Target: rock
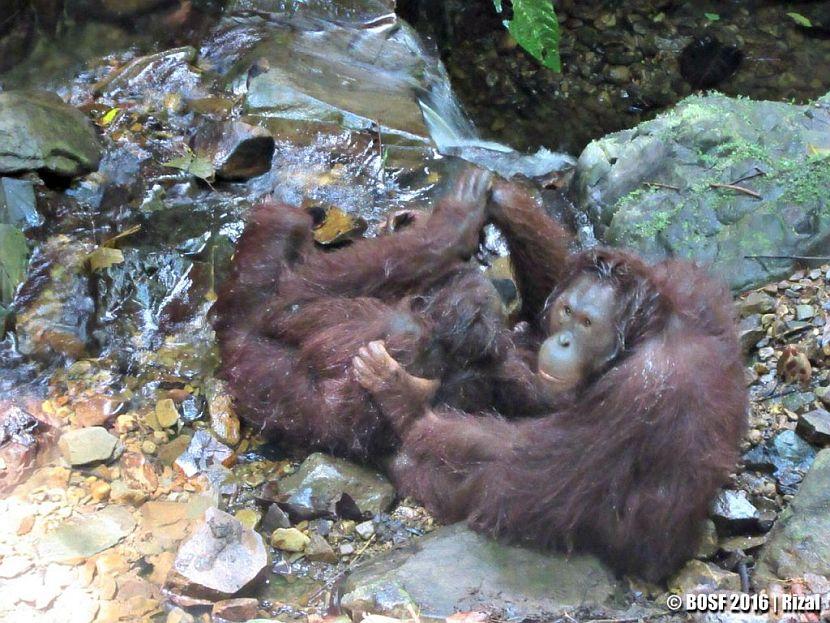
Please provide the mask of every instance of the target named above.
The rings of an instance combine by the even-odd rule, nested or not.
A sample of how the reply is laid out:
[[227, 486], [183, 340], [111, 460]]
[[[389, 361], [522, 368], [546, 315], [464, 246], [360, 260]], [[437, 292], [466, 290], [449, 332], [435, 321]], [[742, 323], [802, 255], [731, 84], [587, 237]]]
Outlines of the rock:
[[830, 407], [830, 387], [825, 386], [821, 387], [817, 387], [815, 390], [815, 395], [818, 400], [826, 407]]
[[692, 560], [687, 563], [677, 574], [668, 581], [668, 587], [670, 591], [680, 594], [706, 592], [713, 592], [719, 590], [741, 591], [740, 579], [737, 573], [729, 572], [722, 569], [713, 564], [696, 560]]
[[210, 416], [211, 428], [218, 439], [232, 447], [236, 446], [240, 440], [240, 423], [233, 408], [233, 403], [225, 382], [213, 380], [207, 384], [206, 392], [208, 401], [208, 408]]
[[264, 174], [270, 170], [275, 147], [275, 140], [265, 128], [234, 120], [211, 124], [204, 124], [194, 137], [192, 145], [194, 152], [212, 162], [218, 178], [228, 180], [244, 180]]
[[39, 226], [43, 224], [44, 220], [37, 210], [33, 183], [28, 180], [5, 177], [1, 177], [0, 182], [0, 223], [8, 223], [25, 229]]
[[362, 539], [367, 540], [373, 536], [375, 532], [374, 523], [370, 520], [370, 521], [361, 522], [355, 526], [355, 530]]
[[742, 315], [761, 314], [765, 314], [773, 312], [775, 308], [775, 299], [762, 291], [752, 291], [745, 298], [741, 300], [739, 307]]
[[[794, 256], [817, 254], [830, 243], [830, 220], [824, 218], [830, 201], [822, 189], [830, 182], [830, 164], [827, 159], [815, 160], [810, 154], [830, 149], [830, 134], [825, 131], [830, 121], [830, 100], [804, 105], [730, 98], [714, 94], [689, 96], [668, 112], [629, 130], [613, 133], [589, 144], [579, 157], [572, 190], [577, 207], [593, 224], [598, 237], [606, 244], [628, 247], [653, 260], [666, 257], [685, 257], [709, 265], [735, 289], [769, 282], [792, 274], [794, 260], [765, 258], [769, 255]], [[736, 184], [758, 196], [713, 185], [729, 183], [758, 171], [765, 173]], [[679, 189], [648, 186], [647, 182], [659, 182]]]
[[262, 517], [260, 511], [249, 508], [245, 508], [237, 511], [234, 515], [246, 528], [255, 529], [258, 527]]
[[158, 401], [155, 407], [155, 412], [156, 420], [161, 428], [171, 428], [175, 426], [179, 419], [179, 414], [174, 402], [172, 399], [167, 398]]
[[28, 278], [19, 291], [16, 303], [19, 307], [16, 323], [18, 346], [22, 353], [44, 358], [57, 354], [77, 359], [85, 356], [89, 337], [88, 328], [94, 307], [85, 265], [91, 246], [77, 242], [64, 235], [59, 235], [48, 239], [44, 246], [36, 252], [30, 263]]
[[92, 125], [83, 113], [65, 103], [54, 93], [43, 91], [7, 91], [0, 94], [0, 173], [46, 170], [55, 175], [66, 177], [75, 177], [97, 169], [102, 153], [101, 143]]
[[130, 511], [125, 507], [111, 505], [85, 516], [76, 516], [67, 520], [54, 530], [46, 534], [37, 545], [38, 556], [45, 562], [75, 563], [111, 547], [132, 532], [136, 525], [135, 519]]
[[739, 333], [739, 339], [742, 350], [745, 354], [749, 354], [759, 341], [766, 336], [766, 331], [761, 323], [761, 317], [757, 314], [753, 314], [740, 320], [738, 329]]
[[304, 534], [299, 530], [295, 528], [277, 528], [272, 534], [270, 540], [271, 545], [276, 548], [284, 551], [295, 552], [302, 552], [310, 541], [309, 537]]
[[799, 489], [789, 506], [781, 514], [769, 534], [767, 542], [759, 554], [754, 577], [758, 587], [792, 578], [803, 577], [807, 572], [830, 577], [830, 515], [827, 511], [830, 506], [830, 450], [822, 450], [817, 456]]
[[702, 531], [700, 543], [696, 555], [697, 558], [710, 558], [716, 554], [718, 550], [718, 538], [715, 523], [710, 519], [706, 519]]
[[205, 520], [180, 547], [173, 568], [168, 576], [165, 586], [175, 596], [196, 599], [216, 600], [229, 598], [257, 584], [263, 577], [268, 565], [268, 554], [261, 536], [252, 530], [244, 528], [239, 521], [223, 511], [210, 507], [205, 511]]
[[255, 618], [257, 614], [259, 606], [258, 600], [253, 598], [238, 598], [236, 599], [224, 600], [214, 603], [212, 610], [212, 614], [215, 620], [235, 622], [245, 622]]
[[309, 538], [309, 541], [305, 548], [304, 552], [307, 559], [313, 561], [317, 561], [331, 563], [336, 563], [338, 559], [338, 555], [334, 551], [325, 538], [318, 534], [312, 533]]
[[288, 515], [276, 504], [271, 504], [268, 509], [262, 521], [262, 527], [264, 532], [268, 533], [272, 532], [278, 528], [289, 528], [291, 525]]
[[744, 491], [724, 490], [718, 496], [712, 506], [711, 516], [720, 534], [730, 534], [739, 533], [756, 528], [759, 515], [758, 509], [748, 500]]
[[59, 447], [65, 460], [74, 466], [88, 465], [92, 463], [109, 461], [114, 457], [116, 450], [119, 446], [119, 439], [102, 427], [92, 427], [65, 431], [59, 441]]
[[186, 451], [175, 460], [175, 464], [186, 476], [190, 477], [200, 472], [205, 472], [215, 465], [229, 466], [235, 462], [235, 456], [232, 450], [214, 438], [208, 431], [201, 429], [196, 431], [188, 446]]
[[169, 442], [160, 446], [157, 453], [158, 458], [162, 465], [167, 466], [172, 466], [181, 455], [186, 452], [191, 441], [192, 437], [188, 435], [180, 435]]
[[529, 619], [549, 620], [568, 610], [585, 608], [597, 613], [609, 614], [616, 585], [611, 572], [590, 556], [547, 554], [501, 544], [471, 531], [462, 525], [457, 524], [436, 531], [401, 549], [377, 557], [358, 566], [344, 583], [341, 605], [356, 620], [373, 613], [395, 617], [407, 617], [411, 606], [423, 617], [445, 618], [458, 611], [499, 612], [513, 620]]
[[809, 441], [818, 445], [826, 445], [830, 444], [830, 412], [824, 409], [816, 409], [800, 416], [798, 422], [796, 430], [802, 436]]
[[743, 460], [747, 467], [771, 472], [778, 482], [782, 491], [786, 493], [795, 493], [795, 485], [802, 481], [803, 475], [812, 463], [815, 456], [815, 450], [792, 430], [786, 430], [779, 433], [767, 442], [752, 449], [744, 455]]
[[384, 476], [370, 469], [353, 464], [345, 460], [320, 453], [316, 453], [309, 456], [300, 466], [296, 473], [282, 479], [279, 484], [280, 493], [289, 509], [301, 515], [314, 516], [334, 512], [334, 507], [346, 494], [357, 506], [361, 512], [374, 515], [388, 510], [395, 499], [395, 489]]
[[204, 98], [210, 94], [202, 86], [201, 73], [190, 64], [196, 60], [197, 52], [193, 47], [185, 46], [133, 59], [125, 65], [113, 71], [103, 80], [96, 85], [96, 91], [116, 101], [136, 100], [149, 107], [165, 108], [169, 104], [164, 99], [172, 93], [178, 94], [179, 100]]
[[723, 539], [718, 544], [719, 549], [725, 552], [730, 553], [740, 551], [746, 553], [758, 548], [762, 546], [766, 541], [769, 535], [754, 535], [750, 536], [740, 535]]

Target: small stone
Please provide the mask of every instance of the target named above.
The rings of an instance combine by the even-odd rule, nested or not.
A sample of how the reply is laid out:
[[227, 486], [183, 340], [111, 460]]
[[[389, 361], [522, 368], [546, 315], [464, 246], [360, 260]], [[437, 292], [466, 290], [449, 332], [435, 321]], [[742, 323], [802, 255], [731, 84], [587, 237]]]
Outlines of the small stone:
[[276, 548], [284, 551], [295, 552], [302, 552], [311, 539], [296, 528], [278, 528], [272, 533], [270, 541], [271, 545]]
[[746, 316], [752, 314], [764, 314], [773, 312], [775, 305], [775, 299], [771, 296], [760, 291], [753, 291], [745, 298], [740, 302], [740, 309], [741, 315]]
[[219, 440], [234, 448], [240, 442], [240, 422], [234, 411], [231, 397], [227, 390], [225, 384], [217, 381], [208, 386], [208, 407], [211, 425], [211, 429]]
[[360, 523], [355, 526], [355, 531], [362, 539], [367, 540], [373, 536], [375, 532], [375, 528], [373, 523], [371, 520]]
[[178, 607], [174, 607], [169, 611], [166, 619], [166, 623], [195, 623], [195, 618], [184, 610]]
[[90, 494], [95, 502], [99, 502], [105, 500], [109, 497], [111, 489], [109, 483], [100, 480], [95, 482], [92, 486], [90, 490]]
[[308, 559], [312, 561], [317, 561], [331, 563], [337, 562], [338, 557], [327, 541], [320, 534], [311, 533], [309, 542], [305, 548], [305, 554]]
[[244, 526], [250, 529], [255, 530], [258, 526], [262, 517], [261, 513], [255, 509], [245, 508], [237, 511], [234, 515], [240, 522]]
[[191, 477], [200, 472], [207, 472], [212, 466], [221, 465], [227, 467], [235, 462], [234, 451], [213, 437], [210, 432], [200, 429], [193, 436], [185, 452], [178, 457], [174, 463], [187, 477]]
[[796, 320], [807, 320], [813, 318], [815, 315], [815, 309], [810, 305], [802, 304], [796, 306]]
[[188, 435], [180, 435], [168, 443], [158, 442], [160, 443], [157, 456], [162, 465], [167, 466], [172, 466], [175, 462], [187, 449], [191, 441], [192, 437]]
[[126, 484], [123, 480], [117, 479], [112, 482], [110, 486], [110, 498], [114, 503], [136, 506], [140, 505], [147, 500], [148, 494], [141, 490], [132, 488]]
[[142, 452], [149, 455], [153, 455], [157, 451], [157, 447], [155, 443], [149, 440], [144, 440], [141, 445]]
[[217, 602], [213, 605], [212, 612], [213, 617], [232, 622], [245, 622], [256, 618], [259, 606], [258, 600], [253, 598], [236, 598]]
[[355, 551], [354, 546], [350, 543], [342, 543], [339, 548], [339, 552], [341, 556], [347, 556], [352, 555]]
[[745, 491], [723, 490], [714, 502], [712, 508], [712, 518], [718, 528], [719, 532], [726, 534], [739, 533], [756, 527], [759, 514], [758, 509], [748, 500]]
[[167, 398], [161, 400], [156, 404], [155, 411], [156, 419], [160, 427], [165, 428], [170, 428], [176, 425], [179, 419], [179, 413], [172, 399]]
[[271, 504], [268, 509], [262, 522], [262, 527], [265, 532], [272, 532], [278, 528], [287, 528], [291, 527], [291, 523], [287, 514], [276, 504]]
[[64, 459], [73, 466], [89, 465], [93, 463], [109, 461], [113, 458], [119, 443], [118, 438], [111, 434], [102, 427], [90, 427], [76, 430], [71, 430], [64, 432], [59, 441], [59, 446]]
[[817, 387], [814, 392], [819, 401], [827, 407], [830, 407], [830, 387]]

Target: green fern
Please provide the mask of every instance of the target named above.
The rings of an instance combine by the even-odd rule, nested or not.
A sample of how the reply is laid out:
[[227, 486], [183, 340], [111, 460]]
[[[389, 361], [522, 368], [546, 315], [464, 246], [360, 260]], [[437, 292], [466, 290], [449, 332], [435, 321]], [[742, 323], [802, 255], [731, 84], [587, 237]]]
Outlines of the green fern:
[[[511, 0], [513, 18], [503, 21], [511, 35], [521, 47], [535, 58], [544, 66], [557, 72], [561, 71], [561, 62], [559, 54], [559, 45], [560, 35], [558, 22], [553, 5], [552, 0]], [[492, 0], [498, 13], [503, 13], [503, 0]]]

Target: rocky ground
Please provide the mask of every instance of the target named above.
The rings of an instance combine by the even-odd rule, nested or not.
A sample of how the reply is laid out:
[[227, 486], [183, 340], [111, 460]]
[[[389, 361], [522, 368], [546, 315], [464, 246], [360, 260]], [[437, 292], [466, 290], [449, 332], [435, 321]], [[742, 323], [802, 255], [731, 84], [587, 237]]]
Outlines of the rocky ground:
[[[699, 218], [714, 249], [740, 249], [735, 263], [715, 262], [715, 270], [735, 284], [759, 286], [737, 298], [752, 406], [742, 466], [713, 507], [699, 556], [664, 587], [614, 577], [595, 558], [546, 554], [501, 545], [458, 527], [438, 527], [414, 501], [397, 499], [391, 485], [375, 470], [299, 449], [269, 445], [239, 421], [222, 383], [215, 378], [216, 348], [206, 317], [249, 205], [271, 193], [318, 216], [315, 238], [320, 245], [342, 244], [365, 230], [372, 235], [389, 210], [428, 206], [447, 163], [436, 154], [411, 84], [448, 120], [460, 113], [443, 70], [406, 25], [395, 21], [387, 7], [369, 1], [312, 6], [310, 14], [240, 14], [221, 19], [199, 45], [160, 50], [146, 57], [132, 50], [92, 61], [52, 93], [12, 90], [0, 91], [0, 485], [0, 619], [75, 621], [281, 621], [438, 620], [467, 623], [489, 620], [627, 620], [666, 617], [665, 591], [737, 589], [748, 582], [758, 589], [830, 594], [830, 453], [830, 260], [821, 253], [828, 229], [827, 195], [821, 184], [830, 154], [826, 102], [800, 106], [758, 104], [716, 96], [689, 99], [676, 111], [631, 131], [599, 140], [582, 153], [573, 175], [536, 171], [552, 210], [567, 205], [585, 227], [622, 232], [615, 215], [635, 233], [619, 243], [682, 239], [682, 224]], [[481, 158], [481, 147], [471, 134], [459, 154]], [[499, 152], [501, 165], [525, 162], [515, 153]], [[500, 258], [491, 269], [494, 279], [509, 276]], [[716, 187], [749, 174], [738, 191]], [[665, 244], [642, 249], [654, 256], [675, 250]], [[743, 254], [765, 254], [747, 268]], [[680, 254], [704, 244], [679, 245]]]

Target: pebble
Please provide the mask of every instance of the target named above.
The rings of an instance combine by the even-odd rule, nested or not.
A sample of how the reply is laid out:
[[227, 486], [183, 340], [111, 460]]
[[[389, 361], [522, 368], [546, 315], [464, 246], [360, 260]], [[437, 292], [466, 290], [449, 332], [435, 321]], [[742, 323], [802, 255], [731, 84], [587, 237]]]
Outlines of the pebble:
[[277, 528], [271, 535], [270, 543], [274, 547], [281, 550], [291, 552], [303, 552], [310, 541], [310, 538], [304, 534], [299, 530], [295, 528]]

